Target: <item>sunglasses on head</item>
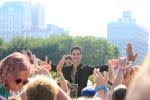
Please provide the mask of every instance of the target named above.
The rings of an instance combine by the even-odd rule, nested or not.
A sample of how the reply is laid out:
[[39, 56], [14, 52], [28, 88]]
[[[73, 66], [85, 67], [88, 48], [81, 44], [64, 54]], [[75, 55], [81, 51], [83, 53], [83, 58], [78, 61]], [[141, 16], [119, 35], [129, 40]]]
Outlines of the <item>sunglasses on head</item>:
[[18, 84], [22, 83], [24, 85], [28, 83], [30, 81], [27, 80], [17, 79], [15, 80], [16, 84]]

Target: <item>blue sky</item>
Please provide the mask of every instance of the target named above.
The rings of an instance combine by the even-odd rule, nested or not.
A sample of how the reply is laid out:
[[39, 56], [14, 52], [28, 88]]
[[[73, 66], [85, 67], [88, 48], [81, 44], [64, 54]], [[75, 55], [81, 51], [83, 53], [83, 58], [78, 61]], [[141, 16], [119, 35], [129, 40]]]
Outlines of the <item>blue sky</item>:
[[[136, 19], [137, 24], [138, 24], [148, 29], [149, 32], [150, 28], [150, 14], [148, 10], [149, 8], [150, 10], [149, 1], [150, 0], [15, 0], [18, 1], [30, 1], [34, 3], [36, 2], [40, 2], [45, 7], [46, 13], [45, 18], [46, 16], [46, 23], [55, 24], [66, 29], [67, 30], [69, 30], [70, 34], [74, 36], [79, 35], [84, 36], [89, 35], [101, 37], [106, 37], [107, 35], [107, 23], [111, 21], [115, 21], [116, 20], [122, 16], [122, 11], [127, 10], [131, 10], [132, 12], [133, 17]], [[14, 0], [0, 0], [0, 3], [3, 3], [5, 1], [16, 1]]]

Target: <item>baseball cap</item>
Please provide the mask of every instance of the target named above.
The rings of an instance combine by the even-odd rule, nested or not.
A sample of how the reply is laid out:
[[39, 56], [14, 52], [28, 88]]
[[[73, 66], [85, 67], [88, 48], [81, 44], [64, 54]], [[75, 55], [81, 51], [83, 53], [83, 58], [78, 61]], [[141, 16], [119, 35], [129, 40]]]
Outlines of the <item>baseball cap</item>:
[[81, 96], [83, 96], [90, 97], [95, 95], [96, 93], [95, 89], [91, 87], [87, 87], [83, 88], [81, 92]]

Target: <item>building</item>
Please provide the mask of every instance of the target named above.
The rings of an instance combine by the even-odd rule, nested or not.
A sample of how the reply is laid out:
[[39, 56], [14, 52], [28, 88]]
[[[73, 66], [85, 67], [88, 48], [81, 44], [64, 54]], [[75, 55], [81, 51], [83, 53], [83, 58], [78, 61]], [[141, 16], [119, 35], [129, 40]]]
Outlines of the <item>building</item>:
[[48, 24], [46, 27], [45, 20], [45, 14], [44, 7], [40, 4], [36, 3], [38, 4], [31, 5], [33, 4], [30, 2], [25, 2], [17, 1], [15, 2], [4, 2], [4, 3], [0, 8], [0, 38], [1, 38], [5, 41], [11, 41], [11, 39], [17, 36], [24, 37], [24, 38], [28, 37], [39, 38], [47, 38], [52, 34], [61, 34], [63, 33], [68, 34], [68, 32], [64, 30], [64, 29], [52, 24]]
[[39, 30], [45, 29], [46, 28], [45, 23], [45, 12], [44, 7], [40, 4], [36, 3], [38, 4], [34, 4], [32, 7], [32, 29]]
[[144, 58], [148, 51], [148, 39], [149, 35], [147, 30], [140, 26], [136, 24], [136, 20], [131, 16], [131, 12], [129, 11], [124, 11], [123, 14], [122, 18], [119, 18], [116, 22], [112, 22], [108, 23], [107, 28], [107, 37], [108, 41], [109, 41], [115, 45], [120, 48], [121, 54], [121, 56], [126, 56], [126, 47], [127, 43], [131, 43], [133, 47], [133, 51], [138, 53], [138, 56], [135, 63], [137, 64], [141, 64]]
[[56, 26], [58, 25], [51, 24], [47, 24], [47, 29], [46, 30], [52, 34], [59, 34], [57, 35], [62, 34], [69, 34], [69, 32], [60, 27]]
[[1, 6], [0, 11], [0, 37], [4, 39], [5, 41], [9, 41], [11, 39], [16, 36], [21, 36], [21, 34], [23, 31], [27, 31], [31, 29], [31, 24], [32, 26], [31, 21], [32, 23], [31, 14], [31, 3], [27, 2], [6, 2]]

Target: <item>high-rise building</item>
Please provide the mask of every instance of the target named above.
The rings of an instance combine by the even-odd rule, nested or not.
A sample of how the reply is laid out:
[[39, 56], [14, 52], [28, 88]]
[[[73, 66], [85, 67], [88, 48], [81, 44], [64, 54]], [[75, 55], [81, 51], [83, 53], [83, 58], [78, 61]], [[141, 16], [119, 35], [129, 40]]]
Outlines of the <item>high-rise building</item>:
[[41, 30], [46, 28], [45, 23], [45, 12], [44, 7], [40, 4], [36, 3], [38, 4], [33, 5], [32, 8], [32, 29], [37, 30]]
[[0, 38], [1, 38], [5, 41], [9, 41], [13, 38], [17, 36], [24, 37], [24, 38], [28, 37], [41, 38], [46, 38], [50, 36], [52, 34], [61, 34], [63, 33], [68, 34], [68, 32], [64, 30], [64, 29], [52, 24], [46, 26], [45, 21], [45, 10], [43, 6], [41, 4], [37, 3], [33, 5], [31, 4], [33, 3], [29, 2], [16, 1], [14, 2], [4, 2], [0, 8]]
[[108, 23], [107, 28], [107, 37], [108, 41], [109, 41], [115, 45], [119, 48], [120, 48], [121, 54], [121, 56], [126, 56], [126, 47], [127, 43], [131, 43], [133, 47], [133, 51], [138, 53], [138, 56], [135, 62], [137, 64], [141, 64], [144, 58], [148, 51], [148, 39], [149, 35], [147, 30], [140, 26], [136, 24], [136, 20], [131, 16], [131, 12], [129, 11], [124, 11], [123, 14], [122, 18], [119, 18], [116, 22], [112, 22]]
[[31, 14], [31, 3], [27, 2], [5, 2], [0, 8], [0, 37], [4, 39], [5, 41], [9, 41], [11, 39], [16, 36], [21, 36], [21, 33], [25, 31], [27, 31], [31, 29], [31, 21], [32, 23]]
[[57, 26], [58, 25], [51, 24], [47, 24], [47, 29], [46, 29], [49, 33], [54, 34], [69, 34], [69, 32], [62, 28]]

